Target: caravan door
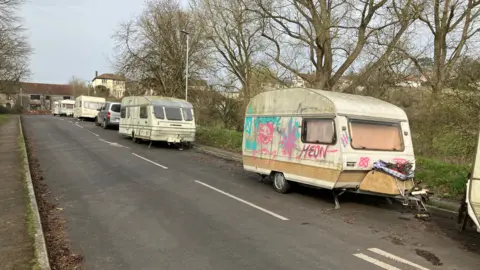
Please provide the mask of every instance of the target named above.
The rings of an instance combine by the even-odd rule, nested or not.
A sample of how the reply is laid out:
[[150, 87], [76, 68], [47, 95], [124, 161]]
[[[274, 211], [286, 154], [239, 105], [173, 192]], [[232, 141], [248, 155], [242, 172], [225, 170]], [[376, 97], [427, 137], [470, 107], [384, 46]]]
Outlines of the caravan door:
[[477, 227], [477, 231], [480, 231], [480, 132], [479, 134], [479, 141], [477, 141], [477, 148], [474, 166], [471, 179], [467, 185], [467, 196], [468, 214], [473, 220]]

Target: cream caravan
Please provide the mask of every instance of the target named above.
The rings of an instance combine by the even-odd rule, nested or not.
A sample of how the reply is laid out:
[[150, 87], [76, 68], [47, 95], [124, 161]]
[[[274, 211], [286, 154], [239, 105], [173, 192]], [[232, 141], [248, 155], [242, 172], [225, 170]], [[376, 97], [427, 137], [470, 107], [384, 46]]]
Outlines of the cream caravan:
[[54, 101], [52, 105], [53, 106], [52, 111], [53, 116], [59, 115], [59, 102], [61, 101]]
[[74, 100], [61, 100], [60, 102], [59, 100], [58, 110], [58, 114], [61, 116], [65, 116], [70, 117], [68, 116], [73, 116], [74, 112], [74, 108], [75, 102]]
[[196, 128], [192, 104], [184, 100], [166, 97], [156, 96], [130, 96], [122, 98], [121, 107], [121, 114], [119, 129], [119, 133], [130, 137], [136, 142], [138, 139], [150, 141], [164, 141], [170, 143], [185, 143], [189, 144], [194, 141]]
[[85, 96], [83, 95], [76, 98], [75, 101], [74, 117], [79, 119], [81, 120], [85, 119], [89, 119], [94, 120], [98, 113], [98, 109], [101, 108], [106, 101], [105, 98], [99, 97], [89, 96]]
[[[415, 166], [414, 153], [407, 114], [400, 108], [389, 103], [371, 97], [302, 88], [292, 88], [264, 92], [251, 99], [246, 112], [243, 140], [243, 166], [245, 170], [255, 172], [265, 177], [272, 178], [274, 189], [281, 193], [286, 193], [293, 182], [334, 190], [352, 191], [409, 200], [408, 191], [414, 189], [413, 172]], [[338, 201], [335, 195], [335, 201], [338, 208]]]

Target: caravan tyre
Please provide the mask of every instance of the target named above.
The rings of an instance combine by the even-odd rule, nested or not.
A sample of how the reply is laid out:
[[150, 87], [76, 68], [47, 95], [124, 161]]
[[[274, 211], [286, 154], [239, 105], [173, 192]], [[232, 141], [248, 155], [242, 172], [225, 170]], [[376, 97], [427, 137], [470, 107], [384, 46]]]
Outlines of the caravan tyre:
[[280, 193], [284, 194], [288, 193], [291, 189], [291, 182], [285, 179], [283, 173], [277, 172], [275, 172], [273, 176], [273, 186], [275, 190], [276, 191]]

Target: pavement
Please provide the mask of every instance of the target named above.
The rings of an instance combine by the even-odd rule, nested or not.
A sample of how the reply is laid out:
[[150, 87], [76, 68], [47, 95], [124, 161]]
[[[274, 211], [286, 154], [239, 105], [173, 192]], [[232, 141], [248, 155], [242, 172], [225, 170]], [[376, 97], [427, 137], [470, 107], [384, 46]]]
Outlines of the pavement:
[[79, 122], [73, 119], [48, 116], [23, 116], [26, 136], [36, 145], [36, 156], [43, 172], [44, 181], [49, 187], [67, 221], [67, 230], [73, 250], [84, 255], [86, 269], [276, 269], [354, 269], [358, 270], [383, 269], [477, 269], [480, 261], [480, 235], [474, 232], [457, 233], [453, 221], [439, 217], [427, 222], [415, 219], [410, 211], [398, 208], [376, 198], [346, 194], [340, 198], [341, 208], [335, 211], [331, 194], [325, 191], [299, 187], [294, 193], [286, 195], [276, 193], [268, 183], [259, 182], [259, 176], [244, 171], [238, 163], [216, 158], [192, 149], [181, 151], [163, 144], [156, 144], [149, 148], [147, 144], [136, 144], [118, 134], [117, 130], [106, 130], [95, 126], [93, 122]]
[[19, 140], [19, 116], [10, 116], [8, 120], [0, 122], [0, 228], [0, 269], [31, 269], [35, 262], [34, 247], [34, 241], [32, 237], [29, 233], [29, 222], [32, 222], [27, 215], [28, 207], [28, 192], [25, 186], [23, 175], [24, 172], [22, 167]]

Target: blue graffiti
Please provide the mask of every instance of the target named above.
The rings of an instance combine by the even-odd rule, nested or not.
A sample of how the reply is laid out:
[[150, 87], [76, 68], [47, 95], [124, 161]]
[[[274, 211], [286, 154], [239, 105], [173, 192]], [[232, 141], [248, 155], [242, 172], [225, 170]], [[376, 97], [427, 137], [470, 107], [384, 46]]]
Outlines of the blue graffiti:
[[244, 128], [244, 132], [249, 135], [251, 135], [252, 123], [252, 117], [246, 117], [245, 119]]
[[255, 129], [258, 130], [259, 124], [264, 124], [271, 123], [276, 127], [278, 127], [280, 124], [280, 117], [257, 117], [254, 122], [255, 124]]

